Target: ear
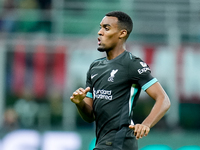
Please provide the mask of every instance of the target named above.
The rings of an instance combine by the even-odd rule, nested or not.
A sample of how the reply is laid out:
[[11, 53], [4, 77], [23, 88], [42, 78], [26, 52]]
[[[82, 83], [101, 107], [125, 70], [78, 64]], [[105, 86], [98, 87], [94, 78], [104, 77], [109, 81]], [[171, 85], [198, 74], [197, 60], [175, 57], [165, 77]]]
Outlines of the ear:
[[127, 34], [127, 30], [124, 29], [120, 31], [119, 39], [120, 38], [121, 39], [122, 38], [126, 38]]

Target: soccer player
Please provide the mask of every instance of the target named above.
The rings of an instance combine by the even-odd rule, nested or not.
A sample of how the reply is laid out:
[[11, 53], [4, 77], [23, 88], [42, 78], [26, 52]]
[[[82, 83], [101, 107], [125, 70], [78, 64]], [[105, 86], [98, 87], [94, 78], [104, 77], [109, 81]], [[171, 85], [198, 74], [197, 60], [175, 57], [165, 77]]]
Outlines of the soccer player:
[[[138, 148], [137, 139], [147, 136], [150, 130], [164, 115], [170, 107], [170, 100], [162, 87], [157, 80], [151, 75], [151, 71], [148, 65], [139, 58], [127, 51], [125, 47], [125, 43], [130, 33], [131, 33], [133, 24], [131, 18], [126, 13], [118, 11], [114, 11], [106, 14], [100, 24], [100, 29], [98, 33], [98, 50], [101, 52], [106, 52], [106, 57], [95, 60], [90, 66], [87, 75], [86, 88], [80, 88], [76, 90], [70, 98], [73, 103], [75, 103], [81, 116], [85, 121], [90, 122], [95, 121], [96, 127], [96, 144], [94, 150], [137, 150]], [[139, 96], [141, 89], [142, 89], [151, 97], [156, 101], [151, 111], [141, 124], [134, 124], [133, 119], [133, 110]]]

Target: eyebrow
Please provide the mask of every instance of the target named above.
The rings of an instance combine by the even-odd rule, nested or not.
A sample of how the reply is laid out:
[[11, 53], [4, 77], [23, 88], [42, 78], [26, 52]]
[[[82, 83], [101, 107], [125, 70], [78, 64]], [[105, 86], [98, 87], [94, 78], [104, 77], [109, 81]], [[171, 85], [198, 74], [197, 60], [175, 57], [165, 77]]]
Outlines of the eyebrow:
[[[102, 27], [111, 26], [110, 24], [103, 24]], [[100, 25], [101, 27], [101, 24]]]

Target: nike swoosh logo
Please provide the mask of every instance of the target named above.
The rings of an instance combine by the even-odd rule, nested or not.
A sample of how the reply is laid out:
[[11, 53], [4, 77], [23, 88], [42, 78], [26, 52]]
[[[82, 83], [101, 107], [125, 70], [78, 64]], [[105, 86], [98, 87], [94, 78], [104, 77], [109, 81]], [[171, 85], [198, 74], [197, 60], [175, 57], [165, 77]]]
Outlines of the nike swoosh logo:
[[99, 74], [95, 74], [91, 76], [91, 80], [92, 79]]

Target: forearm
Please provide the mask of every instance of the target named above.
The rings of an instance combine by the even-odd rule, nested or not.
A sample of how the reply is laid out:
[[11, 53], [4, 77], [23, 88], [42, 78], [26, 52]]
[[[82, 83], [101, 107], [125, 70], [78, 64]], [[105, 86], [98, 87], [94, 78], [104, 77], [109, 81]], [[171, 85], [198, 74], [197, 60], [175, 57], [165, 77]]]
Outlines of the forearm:
[[88, 104], [84, 102], [84, 99], [81, 103], [77, 104], [76, 105], [77, 108], [79, 113], [83, 120], [85, 120], [85, 121], [90, 123], [94, 121], [95, 119], [94, 115], [93, 110]]
[[85, 121], [89, 122], [93, 122], [95, 118], [94, 117], [93, 110], [92, 105], [93, 107], [93, 99], [91, 98], [86, 97], [87, 92], [89, 92], [90, 88], [90, 87], [85, 88], [87, 89], [80, 88], [76, 90], [70, 98], [73, 103], [75, 103], [78, 109], [80, 115]]
[[154, 126], [165, 114], [169, 108], [170, 106], [170, 102], [168, 98], [169, 97], [163, 97], [165, 98], [161, 98], [161, 99], [156, 101], [150, 113], [147, 117], [142, 123], [143, 124], [149, 126], [150, 128]]

